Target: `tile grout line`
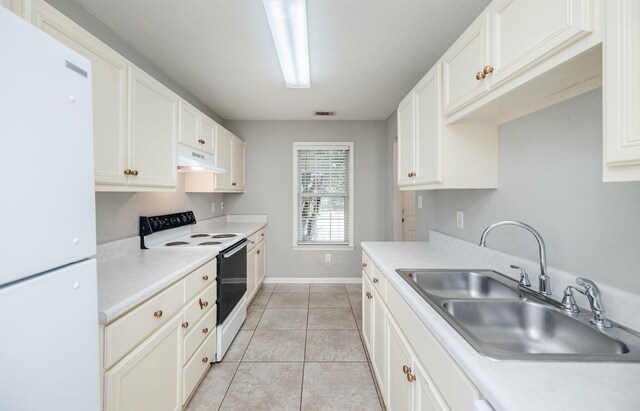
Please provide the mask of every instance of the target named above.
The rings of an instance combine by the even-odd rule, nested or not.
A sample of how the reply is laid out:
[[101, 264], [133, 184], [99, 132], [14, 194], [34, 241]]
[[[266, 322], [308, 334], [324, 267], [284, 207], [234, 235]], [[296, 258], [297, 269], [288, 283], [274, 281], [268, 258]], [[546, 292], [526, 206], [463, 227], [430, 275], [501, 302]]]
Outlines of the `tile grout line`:
[[311, 290], [311, 285], [309, 285], [309, 294], [307, 304], [307, 316], [305, 328], [305, 339], [303, 355], [301, 383], [300, 394], [300, 405], [299, 409], [302, 410], [303, 397], [304, 393], [304, 376], [306, 365], [306, 354], [307, 342], [309, 326], [310, 300]]

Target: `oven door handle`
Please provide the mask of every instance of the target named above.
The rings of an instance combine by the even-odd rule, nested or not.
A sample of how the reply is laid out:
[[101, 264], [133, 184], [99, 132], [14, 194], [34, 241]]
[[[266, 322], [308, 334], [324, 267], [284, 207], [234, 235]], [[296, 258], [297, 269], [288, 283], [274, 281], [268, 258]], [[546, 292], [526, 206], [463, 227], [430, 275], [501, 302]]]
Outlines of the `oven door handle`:
[[242, 249], [248, 246], [246, 241], [239, 246], [227, 252], [223, 253], [222, 257], [227, 258], [233, 255], [238, 252]]

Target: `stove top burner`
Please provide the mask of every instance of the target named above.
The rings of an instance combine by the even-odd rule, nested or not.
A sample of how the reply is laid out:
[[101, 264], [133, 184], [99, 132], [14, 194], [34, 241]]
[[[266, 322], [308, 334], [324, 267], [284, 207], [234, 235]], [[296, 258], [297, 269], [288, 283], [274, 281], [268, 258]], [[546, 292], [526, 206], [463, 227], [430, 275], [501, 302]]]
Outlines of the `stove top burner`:
[[199, 246], [216, 245], [222, 244], [221, 242], [215, 241], [206, 241], [208, 242], [203, 242], [198, 244]]
[[173, 241], [175, 242], [170, 242], [165, 244], [165, 246], [174, 246], [187, 245], [190, 243], [183, 241]]
[[210, 236], [207, 234], [194, 234], [189, 237], [193, 238], [197, 238], [208, 237]]
[[238, 235], [234, 234], [220, 234], [216, 235], [213, 235], [210, 237], [215, 238], [228, 238], [235, 237]]

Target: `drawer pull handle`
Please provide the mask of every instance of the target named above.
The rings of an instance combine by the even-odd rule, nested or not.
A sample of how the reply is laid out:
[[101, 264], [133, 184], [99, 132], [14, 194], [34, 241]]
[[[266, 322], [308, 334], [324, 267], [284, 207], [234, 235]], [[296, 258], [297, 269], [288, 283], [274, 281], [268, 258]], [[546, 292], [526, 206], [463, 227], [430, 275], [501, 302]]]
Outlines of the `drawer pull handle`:
[[263, 233], [261, 233], [261, 236], [263, 237], [266, 235]]
[[208, 275], [204, 275], [202, 278], [202, 280], [206, 281], [210, 278], [209, 277]]
[[207, 142], [205, 141], [206, 140], [200, 139], [197, 141], [201, 144], [205, 144]]
[[402, 369], [403, 373], [403, 374], [407, 375], [410, 371], [410, 369], [407, 365], [403, 365]]
[[208, 306], [208, 302], [207, 301], [203, 301], [200, 297], [199, 300], [199, 305], [201, 309], [203, 309]]
[[409, 383], [410, 383], [414, 382], [416, 378], [413, 374], [409, 372], [408, 374], [407, 372], [407, 379]]
[[255, 241], [251, 241], [252, 244], [255, 244]]
[[478, 71], [480, 72], [477, 72], [475, 77], [476, 77], [477, 80], [481, 80], [485, 78], [486, 74], [482, 71]]
[[364, 268], [368, 266], [367, 265], [366, 263], [362, 263], [362, 267]]
[[153, 315], [157, 318], [161, 318], [163, 314], [163, 311], [161, 310], [157, 310], [159, 311], [155, 311]]
[[131, 170], [131, 175], [136, 176], [139, 174], [138, 170]]
[[207, 334], [209, 331], [209, 329], [207, 328], [203, 328], [202, 331], [203, 333]]
[[494, 69], [492, 66], [485, 66], [483, 70], [483, 73], [486, 75], [493, 73]]
[[257, 250], [257, 254], [260, 254], [260, 250]]
[[125, 169], [124, 172], [125, 176], [126, 174], [127, 176], [132, 174], [132, 171], [129, 169]]
[[183, 322], [182, 325], [182, 327], [186, 329], [187, 327], [188, 329], [189, 323], [187, 322]]
[[234, 182], [233, 184], [232, 182], [232, 186], [236, 186], [238, 184]]
[[368, 299], [372, 299], [372, 294], [370, 292], [366, 292], [366, 296]]
[[208, 357], [204, 357], [202, 360], [203, 363], [207, 363], [209, 361]]
[[378, 279], [374, 277], [373, 279], [373, 283], [377, 283], [380, 281]]

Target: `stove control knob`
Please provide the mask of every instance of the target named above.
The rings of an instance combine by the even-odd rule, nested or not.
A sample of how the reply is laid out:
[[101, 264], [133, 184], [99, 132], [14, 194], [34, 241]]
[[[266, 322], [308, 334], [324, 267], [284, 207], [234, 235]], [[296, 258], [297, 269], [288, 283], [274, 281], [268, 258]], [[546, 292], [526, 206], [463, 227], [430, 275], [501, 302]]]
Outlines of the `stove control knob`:
[[185, 222], [187, 221], [187, 219], [185, 215], [182, 215], [182, 221]]

